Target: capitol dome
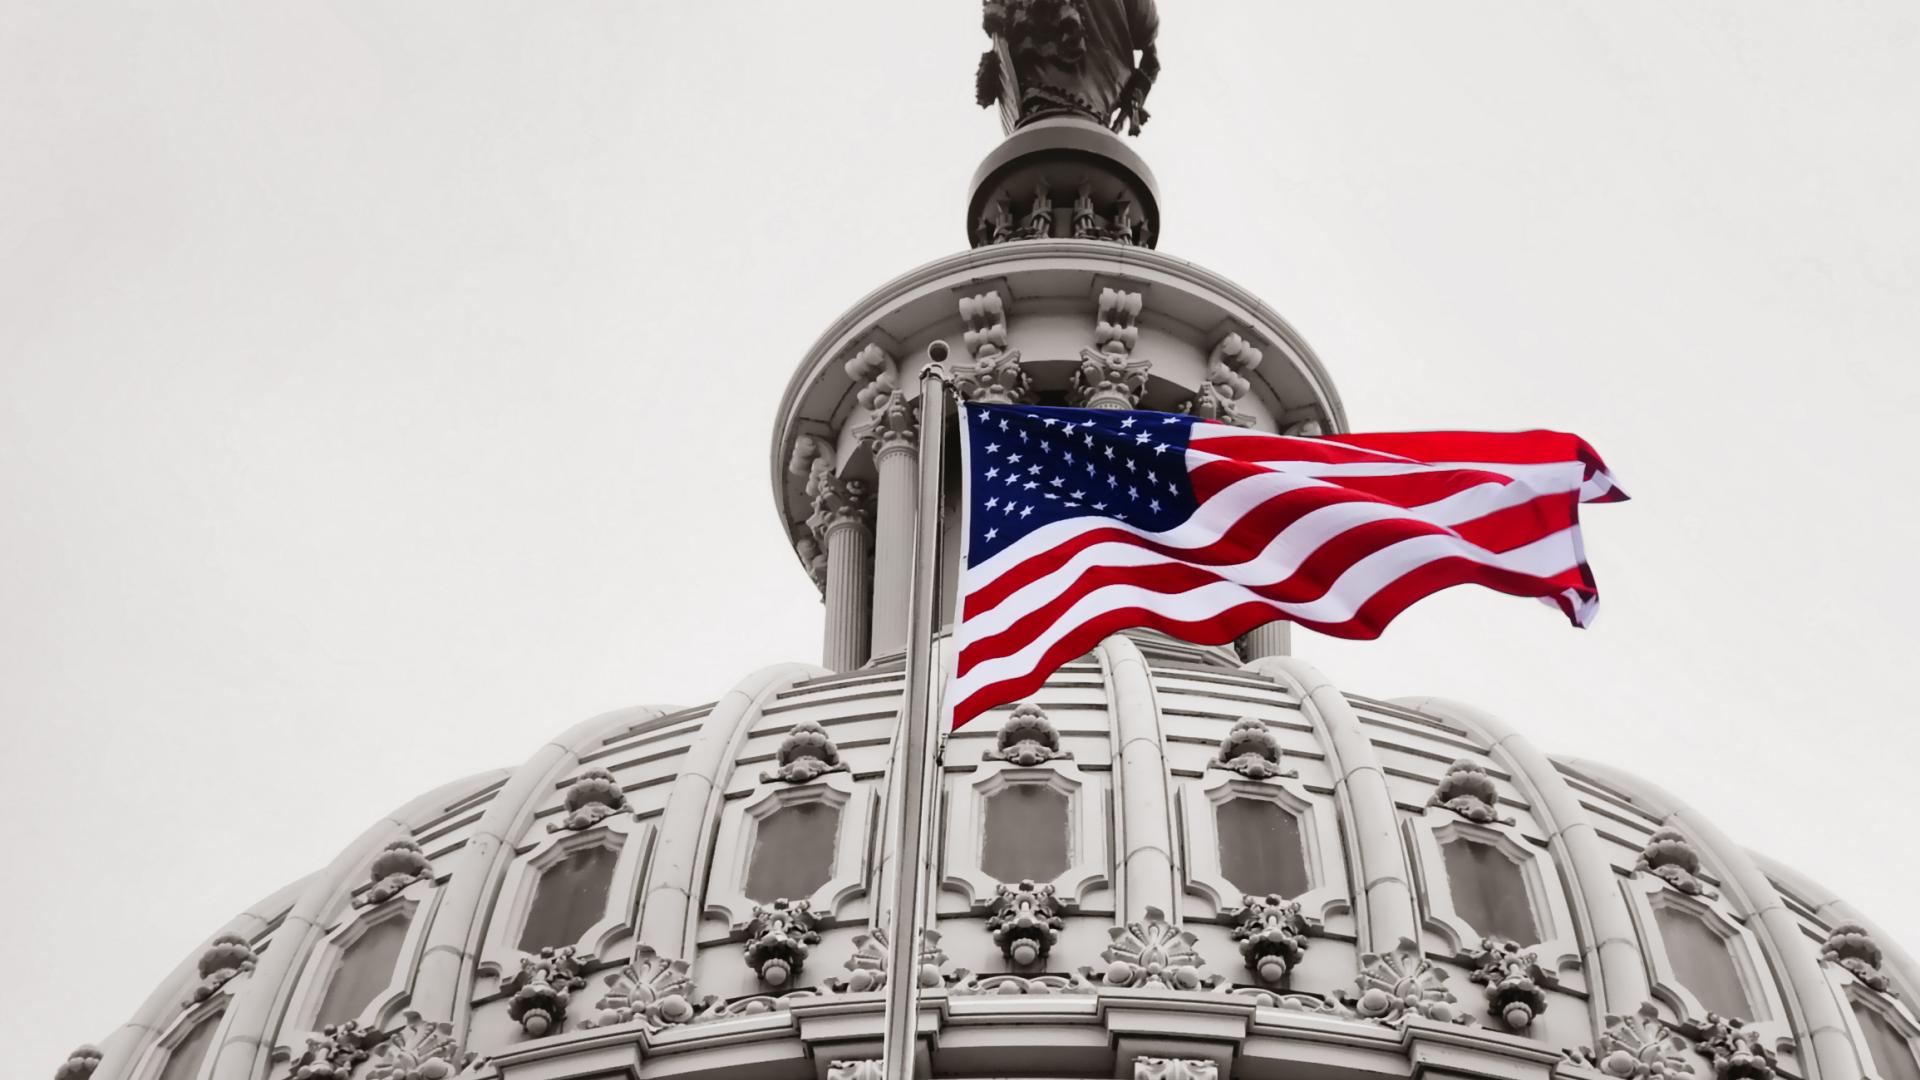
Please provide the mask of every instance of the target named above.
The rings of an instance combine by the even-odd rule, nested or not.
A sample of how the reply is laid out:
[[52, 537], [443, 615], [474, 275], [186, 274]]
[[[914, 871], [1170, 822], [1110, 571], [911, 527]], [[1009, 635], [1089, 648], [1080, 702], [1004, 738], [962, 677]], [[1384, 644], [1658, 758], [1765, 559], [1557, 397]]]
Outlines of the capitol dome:
[[[997, 35], [992, 69], [1009, 136], [980, 166], [967, 203], [969, 249], [888, 281], [833, 322], [800, 362], [777, 416], [769, 462], [776, 513], [825, 605], [821, 661], [763, 668], [697, 705], [641, 705], [582, 721], [512, 768], [455, 781], [393, 810], [317, 870], [215, 929], [123, 1026], [58, 1069], [59, 1080], [596, 1080], [716, 1076], [737, 1080], [871, 1080], [882, 1043], [893, 753], [904, 696], [918, 440], [915, 376], [942, 361], [972, 399], [1183, 411], [1273, 432], [1344, 431], [1346, 414], [1327, 370], [1294, 328], [1241, 286], [1158, 250], [1163, 210], [1147, 164], [1064, 88], [1050, 87]], [[1113, 635], [1022, 702], [992, 711], [950, 736], [938, 772], [934, 928], [921, 946], [921, 1075], [1309, 1080], [1373, 1077], [1719, 1077], [1920, 1080], [1920, 966], [1845, 901], [1729, 839], [1675, 797], [1619, 770], [1538, 750], [1508, 721], [1446, 699], [1379, 700], [1329, 683], [1274, 624], [1229, 647], [1195, 647], [1147, 631]]]

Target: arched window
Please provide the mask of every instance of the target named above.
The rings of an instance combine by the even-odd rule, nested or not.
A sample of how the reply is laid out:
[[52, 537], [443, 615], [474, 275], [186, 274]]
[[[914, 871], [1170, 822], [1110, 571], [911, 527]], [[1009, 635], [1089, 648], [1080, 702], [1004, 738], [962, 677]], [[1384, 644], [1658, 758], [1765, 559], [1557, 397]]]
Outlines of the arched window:
[[1853, 1011], [1867, 1042], [1874, 1070], [1882, 1080], [1920, 1080], [1920, 1061], [1916, 1060], [1912, 1044], [1907, 1037], [1876, 1009], [1853, 1004]]
[[1753, 1019], [1753, 1009], [1725, 939], [1699, 916], [1673, 906], [1662, 904], [1653, 908], [1660, 935], [1669, 964], [1682, 985], [1708, 1010], [1723, 1016]]
[[1521, 946], [1539, 943], [1540, 936], [1524, 873], [1511, 857], [1494, 845], [1457, 836], [1443, 842], [1442, 850], [1453, 909], [1463, 921], [1484, 936], [1509, 940]]
[[1070, 866], [1069, 823], [1069, 795], [1042, 781], [1013, 781], [986, 796], [981, 870], [1003, 883], [1028, 879], [1045, 884], [1060, 876]]
[[157, 1080], [193, 1080], [201, 1070], [222, 1015], [216, 1012], [202, 1017], [168, 1053]]
[[1234, 797], [1215, 804], [1218, 851], [1223, 875], [1235, 888], [1252, 895], [1274, 894], [1284, 897], [1296, 897], [1307, 891], [1309, 884], [1300, 821], [1293, 813], [1269, 799]]
[[381, 919], [363, 929], [342, 951], [329, 981], [314, 1023], [315, 1028], [356, 1019], [372, 1002], [375, 996], [390, 984], [410, 923], [410, 912]]
[[598, 844], [576, 850], [543, 870], [537, 882], [518, 946], [522, 952], [534, 953], [543, 947], [558, 947], [575, 944], [586, 930], [605, 917], [611, 884], [619, 853], [616, 849]]
[[748, 898], [763, 903], [782, 898], [799, 899], [809, 897], [832, 877], [841, 817], [840, 805], [821, 800], [785, 804], [757, 821], [744, 891]]

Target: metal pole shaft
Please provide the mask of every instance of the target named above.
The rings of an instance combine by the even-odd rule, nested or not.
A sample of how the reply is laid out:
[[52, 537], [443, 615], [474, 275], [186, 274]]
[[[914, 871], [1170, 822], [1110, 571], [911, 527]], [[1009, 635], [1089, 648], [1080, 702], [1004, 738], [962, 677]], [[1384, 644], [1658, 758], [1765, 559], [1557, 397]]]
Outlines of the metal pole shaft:
[[917, 1039], [921, 907], [929, 838], [926, 834], [936, 784], [933, 779], [936, 747], [933, 686], [939, 662], [935, 649], [940, 540], [944, 525], [943, 454], [949, 392], [940, 371], [930, 365], [921, 375], [919, 483], [906, 662], [906, 690], [901, 709], [902, 775], [896, 789], [900, 802], [894, 814], [895, 893], [888, 925], [889, 951], [883, 1056], [885, 1080], [914, 1080]]

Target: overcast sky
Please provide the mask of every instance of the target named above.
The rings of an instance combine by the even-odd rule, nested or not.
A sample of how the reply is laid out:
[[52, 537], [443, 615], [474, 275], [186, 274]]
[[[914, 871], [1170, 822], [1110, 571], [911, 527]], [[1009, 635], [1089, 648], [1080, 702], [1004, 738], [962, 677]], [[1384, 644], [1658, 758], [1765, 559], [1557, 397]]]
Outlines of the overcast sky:
[[[872, 286], [962, 246], [966, 179], [1000, 132], [971, 102], [979, 13], [974, 0], [720, 3], [14, 3], [0, 7], [0, 806], [9, 827], [0, 967], [0, 1059], [9, 1075], [44, 1076], [77, 1043], [104, 1038], [206, 933], [277, 886], [319, 867], [378, 816], [443, 781], [521, 759], [577, 719], [625, 704], [707, 702], [759, 665], [818, 656], [819, 601], [789, 552], [765, 488], [772, 412], [789, 373], [819, 331]], [[1139, 149], [1160, 177], [1164, 251], [1226, 273], [1283, 312], [1324, 358], [1358, 430], [1551, 426], [1585, 434], [1636, 500], [1590, 509], [1588, 539], [1606, 610], [1588, 633], [1538, 605], [1464, 589], [1418, 605], [1375, 644], [1301, 637], [1297, 650], [1352, 691], [1456, 696], [1500, 713], [1544, 748], [1610, 761], [1678, 792], [1742, 842], [1807, 871], [1920, 948], [1916, 806], [1914, 417], [1920, 405], [1920, 10], [1905, 2], [1208, 3], [1165, 4], [1162, 77]]]

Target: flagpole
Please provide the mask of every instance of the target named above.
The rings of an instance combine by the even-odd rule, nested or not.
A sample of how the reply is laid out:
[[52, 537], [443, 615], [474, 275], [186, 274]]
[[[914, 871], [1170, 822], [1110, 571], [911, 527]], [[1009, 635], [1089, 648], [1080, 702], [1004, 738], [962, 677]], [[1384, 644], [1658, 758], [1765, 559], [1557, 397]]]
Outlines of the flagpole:
[[892, 906], [888, 923], [889, 951], [883, 1056], [884, 1080], [914, 1080], [917, 1045], [920, 935], [926, 869], [932, 862], [928, 842], [933, 817], [938, 719], [934, 689], [939, 666], [936, 645], [941, 538], [944, 530], [944, 447], [950, 391], [946, 374], [937, 361], [945, 359], [946, 345], [938, 341], [928, 349], [932, 361], [920, 374], [920, 452], [906, 665], [906, 690], [901, 709], [902, 770], [896, 792]]

